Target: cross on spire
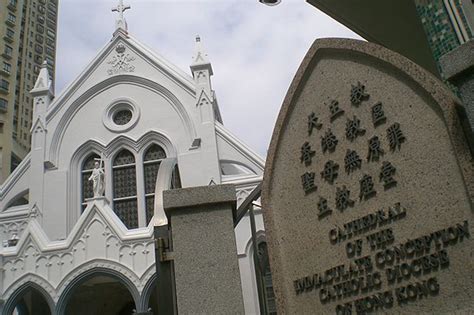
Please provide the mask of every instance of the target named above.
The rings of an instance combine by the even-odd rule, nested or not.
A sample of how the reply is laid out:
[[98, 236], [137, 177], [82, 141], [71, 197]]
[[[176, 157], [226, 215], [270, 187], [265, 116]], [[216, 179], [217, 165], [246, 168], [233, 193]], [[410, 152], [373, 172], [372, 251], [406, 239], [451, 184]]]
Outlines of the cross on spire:
[[127, 24], [125, 19], [124, 17], [124, 13], [126, 10], [131, 8], [131, 6], [129, 5], [125, 5], [123, 4], [123, 0], [119, 0], [119, 5], [118, 3], [117, 7], [112, 8], [112, 12], [118, 12], [119, 14], [117, 19], [116, 20], [116, 29], [118, 29], [120, 28], [126, 31], [128, 30]]

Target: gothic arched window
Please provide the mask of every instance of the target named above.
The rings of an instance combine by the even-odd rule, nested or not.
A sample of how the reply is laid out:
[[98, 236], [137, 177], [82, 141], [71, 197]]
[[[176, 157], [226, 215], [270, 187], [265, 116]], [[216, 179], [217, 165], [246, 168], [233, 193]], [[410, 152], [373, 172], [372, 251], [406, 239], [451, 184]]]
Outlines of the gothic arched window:
[[113, 161], [113, 197], [114, 211], [128, 229], [138, 228], [137, 192], [136, 181], [136, 173], [135, 156], [129, 151], [124, 149], [116, 155]]
[[82, 211], [84, 211], [86, 207], [85, 199], [93, 197], [93, 185], [92, 181], [87, 180], [91, 175], [94, 168], [95, 159], [97, 159], [100, 157], [94, 153], [87, 157], [84, 161], [82, 165], [81, 172], [81, 185], [82, 189], [81, 196], [81, 201]]
[[146, 214], [146, 224], [148, 224], [153, 216], [154, 212], [154, 204], [155, 190], [156, 180], [160, 164], [162, 160], [166, 158], [166, 153], [161, 147], [156, 144], [152, 144], [145, 152], [143, 158], [144, 180], [145, 192]]

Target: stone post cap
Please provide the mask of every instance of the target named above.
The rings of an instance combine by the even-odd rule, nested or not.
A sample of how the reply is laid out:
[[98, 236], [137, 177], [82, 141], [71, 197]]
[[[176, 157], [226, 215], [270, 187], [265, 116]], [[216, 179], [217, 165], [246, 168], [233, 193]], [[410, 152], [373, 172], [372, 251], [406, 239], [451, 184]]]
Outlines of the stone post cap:
[[442, 72], [442, 74], [445, 79], [450, 80], [459, 75], [470, 68], [474, 68], [474, 39], [471, 40], [461, 45], [455, 49], [447, 53], [440, 58], [439, 62]]
[[163, 192], [163, 202], [165, 211], [168, 216], [175, 210], [184, 209], [190, 209], [198, 207], [219, 204], [230, 203], [234, 219], [235, 221], [236, 207], [236, 192], [235, 185], [229, 184], [225, 184], [221, 185], [202, 186], [187, 188], [167, 190]]

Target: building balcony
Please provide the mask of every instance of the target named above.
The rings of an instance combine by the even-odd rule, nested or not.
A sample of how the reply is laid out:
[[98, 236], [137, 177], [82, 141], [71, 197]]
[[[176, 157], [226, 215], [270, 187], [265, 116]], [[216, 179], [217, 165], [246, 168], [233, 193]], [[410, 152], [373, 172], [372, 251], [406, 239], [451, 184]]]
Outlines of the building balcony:
[[11, 0], [7, 6], [7, 8], [14, 12], [16, 12], [17, 8], [16, 5], [16, 1], [14, 4]]
[[0, 69], [0, 73], [1, 75], [9, 77], [10, 76], [10, 72], [6, 71], [2, 69]]
[[6, 41], [6, 42], [11, 43], [14, 41], [14, 38], [6, 35], [2, 38]]
[[4, 52], [2, 55], [2, 57], [8, 60], [9, 60], [13, 57], [12, 56]]
[[8, 88], [0, 87], [0, 94], [4, 94], [5, 95], [9, 93], [9, 89]]
[[13, 27], [15, 26], [15, 22], [12, 21], [7, 19], [5, 22], [8, 26]]
[[4, 102], [0, 102], [0, 113], [2, 113], [7, 112], [8, 108], [8, 103]]

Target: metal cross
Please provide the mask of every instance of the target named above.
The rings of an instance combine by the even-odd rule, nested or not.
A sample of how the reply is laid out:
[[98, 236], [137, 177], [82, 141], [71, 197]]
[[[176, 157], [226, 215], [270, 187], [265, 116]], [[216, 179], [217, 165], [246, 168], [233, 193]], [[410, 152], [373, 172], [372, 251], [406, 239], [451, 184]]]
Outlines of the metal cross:
[[123, 19], [123, 14], [126, 10], [131, 8], [131, 6], [129, 5], [125, 5], [123, 4], [123, 0], [119, 0], [119, 4], [114, 8], [112, 8], [112, 12], [118, 12], [119, 14], [119, 18], [122, 19]]
[[129, 5], [125, 5], [123, 4], [123, 0], [119, 0], [119, 4], [114, 8], [112, 8], [112, 12], [118, 12], [119, 14], [119, 16], [117, 20], [117, 28], [122, 27], [126, 30], [127, 26], [124, 18], [124, 14], [123, 14], [126, 10], [131, 8], [131, 6]]

